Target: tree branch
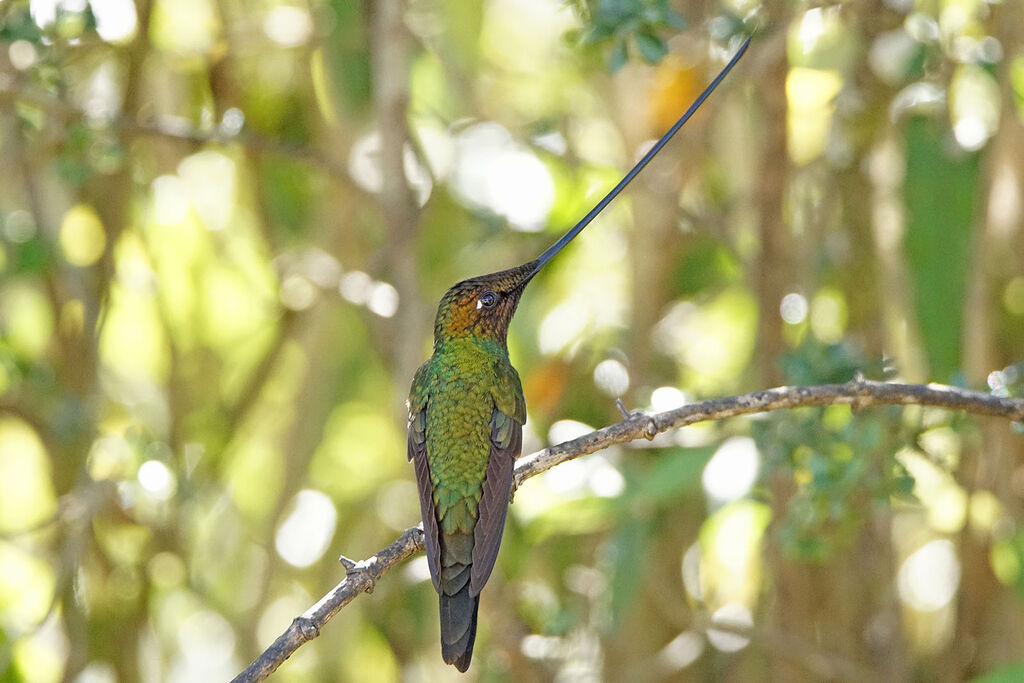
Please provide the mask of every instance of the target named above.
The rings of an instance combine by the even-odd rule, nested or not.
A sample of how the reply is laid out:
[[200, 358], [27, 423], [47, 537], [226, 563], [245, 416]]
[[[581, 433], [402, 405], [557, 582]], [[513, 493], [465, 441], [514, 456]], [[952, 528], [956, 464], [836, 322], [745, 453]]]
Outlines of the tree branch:
[[[732, 397], [707, 400], [657, 414], [633, 413], [620, 422], [521, 458], [516, 464], [514, 486], [563, 462], [619, 444], [643, 438], [652, 439], [661, 433], [696, 423], [782, 409], [836, 405], [849, 405], [856, 411], [869, 406], [888, 405], [923, 405], [1024, 422], [1024, 399], [1007, 398], [938, 384], [912, 385], [871, 381], [858, 378], [845, 384], [789, 387], [780, 387]], [[264, 680], [304, 643], [318, 636], [323, 625], [361, 592], [371, 592], [378, 579], [401, 561], [424, 549], [422, 529], [418, 526], [407, 530], [391, 544], [366, 560], [356, 563], [342, 556], [341, 561], [346, 569], [346, 577], [318, 602], [294, 620], [285, 632], [241, 673], [231, 683], [247, 683]]]
[[[144, 119], [123, 115], [102, 121], [112, 129], [133, 137], [154, 137], [195, 147], [207, 144], [236, 145], [258, 152], [289, 158], [321, 170], [351, 191], [365, 196], [365, 191], [353, 182], [344, 163], [329, 156], [314, 148], [266, 136], [251, 130], [227, 131], [220, 127], [202, 131], [185, 118], [167, 115], [150, 115]], [[45, 92], [25, 87], [12, 88], [0, 83], [0, 103], [7, 104], [23, 103], [39, 109], [63, 123], [88, 119], [87, 114], [77, 106], [60, 100]]]

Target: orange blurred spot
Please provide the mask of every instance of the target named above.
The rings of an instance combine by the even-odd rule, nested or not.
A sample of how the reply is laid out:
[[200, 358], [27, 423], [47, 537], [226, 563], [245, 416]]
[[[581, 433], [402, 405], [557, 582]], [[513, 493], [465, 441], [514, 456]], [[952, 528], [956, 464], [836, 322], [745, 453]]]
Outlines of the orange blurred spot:
[[524, 386], [524, 393], [531, 412], [550, 414], [556, 410], [564, 393], [568, 377], [567, 369], [562, 362], [553, 361], [540, 366], [528, 374]]
[[652, 135], [659, 135], [672, 126], [685, 109], [697, 96], [702, 88], [699, 80], [696, 65], [686, 63], [679, 56], [669, 54], [655, 68], [650, 91]]

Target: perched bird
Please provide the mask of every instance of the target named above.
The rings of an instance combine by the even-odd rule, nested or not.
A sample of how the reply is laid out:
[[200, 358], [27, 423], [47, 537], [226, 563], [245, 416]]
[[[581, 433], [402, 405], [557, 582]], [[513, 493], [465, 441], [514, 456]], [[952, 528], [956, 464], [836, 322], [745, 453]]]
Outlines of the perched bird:
[[584, 218], [538, 258], [510, 269], [461, 281], [443, 295], [435, 319], [433, 354], [416, 372], [409, 396], [408, 458], [413, 462], [417, 480], [428, 564], [433, 584], [440, 597], [441, 648], [444, 661], [464, 673], [470, 665], [477, 628], [478, 598], [495, 564], [512, 489], [514, 460], [520, 455], [527, 410], [519, 376], [509, 360], [506, 341], [510, 323], [526, 286], [545, 264], [589, 224], [642, 169], [692, 115], [747, 50], [749, 37], [734, 57], [676, 123], [635, 166]]

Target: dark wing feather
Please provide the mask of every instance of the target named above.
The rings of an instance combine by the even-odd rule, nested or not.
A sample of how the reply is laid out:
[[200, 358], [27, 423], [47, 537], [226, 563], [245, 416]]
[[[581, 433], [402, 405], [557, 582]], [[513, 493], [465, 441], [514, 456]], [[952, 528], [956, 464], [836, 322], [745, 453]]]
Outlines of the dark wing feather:
[[427, 560], [430, 573], [435, 589], [440, 593], [439, 581], [440, 571], [440, 552], [438, 524], [432, 493], [433, 488], [427, 459], [426, 434], [426, 406], [428, 399], [427, 392], [422, 389], [421, 374], [425, 370], [421, 369], [417, 374], [409, 404], [410, 409], [407, 442], [407, 458], [413, 462], [417, 481]]
[[[435, 589], [440, 592], [439, 576], [440, 572], [440, 547], [438, 537], [438, 524], [432, 496], [432, 487], [426, 453], [425, 440], [415, 451], [413, 458], [419, 493], [421, 516], [423, 524], [425, 547], [429, 570]], [[410, 452], [412, 448], [412, 438], [410, 434]]]
[[514, 462], [520, 454], [522, 445], [522, 423], [494, 408], [491, 421], [491, 449], [480, 502], [478, 518], [474, 531], [474, 540], [470, 584], [470, 595], [477, 596], [485, 585], [494, 567], [503, 532], [512, 487]]

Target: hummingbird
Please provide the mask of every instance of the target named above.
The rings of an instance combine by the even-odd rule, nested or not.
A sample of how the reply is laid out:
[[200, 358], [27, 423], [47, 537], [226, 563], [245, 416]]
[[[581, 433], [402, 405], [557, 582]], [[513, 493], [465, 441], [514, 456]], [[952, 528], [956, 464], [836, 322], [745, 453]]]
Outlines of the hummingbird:
[[470, 666], [477, 629], [479, 596], [495, 565], [513, 485], [513, 468], [522, 448], [522, 429], [528, 417], [520, 377], [510, 361], [506, 341], [510, 324], [524, 290], [541, 269], [573, 239], [610, 203], [687, 121], [745, 53], [751, 39], [747, 38], [732, 59], [679, 119], [605, 197], [591, 211], [540, 256], [519, 266], [457, 282], [442, 296], [435, 319], [432, 356], [416, 371], [409, 395], [407, 453], [415, 468], [429, 572], [439, 597], [442, 659], [464, 673]]

